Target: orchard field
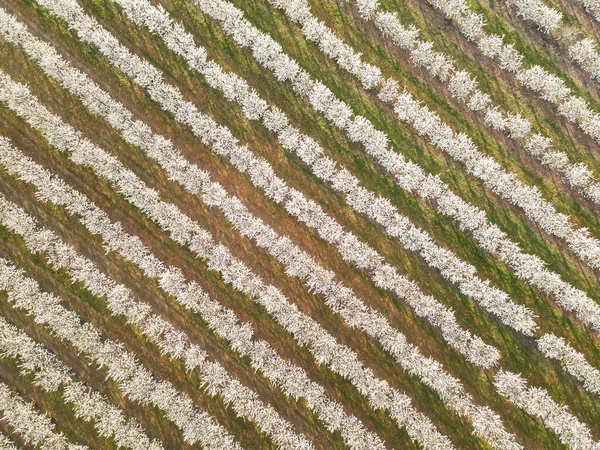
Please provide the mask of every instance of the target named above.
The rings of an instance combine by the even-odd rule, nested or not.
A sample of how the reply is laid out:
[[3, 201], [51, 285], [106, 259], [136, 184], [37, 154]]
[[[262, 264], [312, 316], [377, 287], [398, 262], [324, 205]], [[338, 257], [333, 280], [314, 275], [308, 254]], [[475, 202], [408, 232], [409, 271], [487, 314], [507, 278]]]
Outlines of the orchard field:
[[600, 1], [587, 0], [0, 0], [0, 449], [82, 450], [255, 449], [431, 449], [600, 449]]

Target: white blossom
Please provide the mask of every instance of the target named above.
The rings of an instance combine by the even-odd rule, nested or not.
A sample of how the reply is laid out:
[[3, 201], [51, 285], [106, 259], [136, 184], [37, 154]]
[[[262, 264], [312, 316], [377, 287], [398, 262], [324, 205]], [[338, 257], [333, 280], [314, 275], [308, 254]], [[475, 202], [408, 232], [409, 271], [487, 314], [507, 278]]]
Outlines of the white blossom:
[[559, 437], [562, 443], [575, 450], [592, 450], [598, 448], [599, 443], [594, 441], [588, 427], [569, 412], [567, 407], [557, 404], [550, 396], [547, 391], [541, 388], [527, 386], [527, 380], [517, 374], [506, 371], [500, 371], [495, 378], [495, 384], [499, 392], [510, 401], [530, 414], [539, 417], [547, 427], [555, 432]]
[[[91, 390], [82, 382], [74, 381], [65, 364], [43, 346], [32, 339], [20, 329], [8, 323], [0, 317], [0, 353], [18, 360], [20, 370], [22, 374], [34, 373], [37, 385], [41, 378], [46, 378], [48, 373], [59, 373], [63, 374], [55, 385], [41, 385], [46, 390], [57, 391], [62, 384], [62, 394], [65, 402], [70, 404], [74, 411], [76, 416], [92, 422], [100, 436], [113, 438], [119, 448], [129, 448], [135, 450], [162, 450], [162, 444], [156, 440], [150, 440], [138, 422], [132, 418], [127, 419], [122, 410], [115, 406], [110, 404], [96, 391]], [[84, 403], [81, 398], [72, 396], [73, 389], [86, 391], [89, 398]], [[100, 412], [94, 415], [94, 409]]]
[[545, 33], [550, 33], [558, 28], [561, 24], [562, 18], [562, 14], [558, 11], [546, 5], [540, 0], [507, 0], [507, 6], [513, 6], [517, 9], [517, 14], [524, 19], [532, 21]]
[[584, 38], [571, 45], [568, 50], [570, 55], [585, 71], [589, 73], [593, 79], [600, 81], [600, 55], [598, 52], [595, 42], [589, 38]]
[[563, 338], [558, 337], [553, 334], [546, 334], [537, 340], [537, 344], [540, 351], [548, 357], [559, 361], [561, 365], [565, 367], [566, 371], [583, 384], [586, 389], [593, 394], [600, 395], [600, 371], [587, 362], [584, 356], [571, 347]]
[[600, 2], [597, 0], [577, 0], [580, 4], [584, 6], [585, 10], [597, 21], [600, 21]]
[[465, 71], [458, 71], [451, 77], [448, 84], [448, 88], [453, 96], [457, 97], [463, 100], [467, 98], [476, 88], [476, 83], [474, 79], [472, 79], [469, 73]]
[[15, 444], [12, 440], [2, 433], [0, 433], [0, 449], [3, 450], [18, 450], [18, 449]]

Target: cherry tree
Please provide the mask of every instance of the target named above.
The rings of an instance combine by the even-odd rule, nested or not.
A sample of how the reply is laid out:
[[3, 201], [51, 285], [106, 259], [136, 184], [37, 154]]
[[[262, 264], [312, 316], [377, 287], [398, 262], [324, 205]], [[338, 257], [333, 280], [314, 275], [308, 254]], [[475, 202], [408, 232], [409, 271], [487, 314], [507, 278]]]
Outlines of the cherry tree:
[[513, 6], [517, 9], [517, 14], [524, 19], [532, 21], [545, 33], [550, 33], [556, 30], [561, 24], [563, 18], [561, 13], [558, 11], [545, 5], [541, 0], [509, 0], [505, 3], [510, 7]]
[[84, 450], [89, 448], [86, 446], [73, 444], [60, 432], [55, 432], [55, 426], [50, 417], [45, 413], [39, 412], [33, 403], [25, 400], [17, 393], [12, 391], [6, 384], [0, 382], [0, 410], [4, 416], [2, 418], [16, 434], [19, 435], [24, 442], [35, 447], [65, 450]]
[[564, 339], [550, 333], [544, 335], [537, 340], [537, 345], [540, 351], [546, 356], [559, 361], [565, 367], [566, 371], [582, 383], [587, 390], [595, 394], [600, 394], [600, 371], [587, 362], [584, 356], [571, 347]]
[[567, 407], [557, 404], [543, 388], [527, 387], [527, 380], [517, 374], [506, 371], [499, 371], [495, 378], [495, 384], [499, 392], [510, 401], [530, 414], [540, 417], [546, 427], [555, 431], [563, 444], [575, 449], [590, 449], [597, 448], [598, 443], [593, 441], [589, 428], [568, 411]]
[[591, 15], [593, 16], [596, 21], [600, 21], [600, 2], [597, 0], [578, 0], [578, 3], [582, 4], [587, 12]]
[[474, 90], [476, 86], [476, 83], [474, 79], [472, 79], [469, 73], [465, 71], [458, 71], [451, 77], [448, 84], [448, 88], [453, 96], [457, 97], [463, 100], [467, 98]]
[[596, 80], [600, 82], [600, 57], [595, 42], [591, 39], [586, 37], [578, 41], [569, 47], [569, 55], [586, 71]]

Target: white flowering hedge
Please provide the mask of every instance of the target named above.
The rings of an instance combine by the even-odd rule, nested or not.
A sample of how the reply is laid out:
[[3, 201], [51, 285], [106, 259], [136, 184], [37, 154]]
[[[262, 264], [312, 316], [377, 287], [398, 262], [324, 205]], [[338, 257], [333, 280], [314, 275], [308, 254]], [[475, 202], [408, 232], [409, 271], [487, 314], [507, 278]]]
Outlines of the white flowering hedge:
[[27, 401], [21, 398], [19, 394], [13, 391], [4, 383], [0, 381], [0, 414], [2, 414], [2, 421], [8, 424], [14, 433], [18, 435], [28, 445], [45, 449], [60, 450], [86, 450], [90, 447], [83, 445], [77, 445], [70, 442], [61, 432], [57, 433], [55, 430], [55, 425], [47, 414], [39, 411], [33, 402]]
[[465, 70], [459, 70], [448, 56], [433, 49], [433, 43], [418, 38], [419, 30], [412, 24], [408, 27], [401, 24], [397, 14], [381, 11], [377, 0], [356, 0], [357, 7], [363, 19], [370, 21], [387, 37], [401, 49], [406, 51], [414, 64], [423, 67], [433, 76], [439, 79], [456, 99], [462, 102], [472, 111], [482, 114], [486, 124], [493, 129], [502, 131], [510, 138], [518, 142], [525, 151], [546, 166], [560, 174], [565, 181], [595, 203], [600, 203], [600, 184], [586, 164], [570, 162], [568, 155], [554, 146], [550, 138], [533, 129], [533, 124], [519, 113], [508, 112], [494, 103], [489, 94], [480, 89], [474, 76]]
[[89, 388], [85, 383], [73, 379], [69, 370], [64, 363], [42, 345], [31, 338], [22, 330], [6, 322], [4, 318], [0, 316], [0, 354], [16, 359], [18, 363], [21, 374], [34, 374], [34, 383], [49, 392], [57, 392], [62, 385], [63, 400], [73, 408], [75, 416], [92, 423], [100, 436], [113, 439], [118, 448], [125, 448], [135, 450], [159, 450], [163, 449], [162, 443], [156, 439], [150, 440], [141, 426], [134, 418], [127, 418], [121, 409], [107, 402], [105, 398], [98, 392]]
[[600, 82], [600, 57], [597, 44], [591, 39], [586, 37], [576, 42], [569, 47], [569, 54], [585, 71], [589, 73], [591, 77]]
[[[367, 76], [366, 64], [361, 61], [360, 54], [356, 53], [312, 14], [306, 0], [268, 0], [273, 4], [283, 9], [291, 20], [299, 25], [307, 39], [315, 42], [321, 51], [344, 69], [356, 76], [366, 89], [376, 89], [380, 99], [392, 105], [399, 119], [413, 126], [419, 134], [428, 137], [431, 143], [450, 155], [454, 159], [464, 164], [470, 174], [481, 180], [490, 190], [523, 210], [528, 218], [536, 223], [546, 232], [563, 240], [568, 244], [572, 251], [594, 268], [600, 268], [600, 241], [590, 235], [587, 229], [574, 227], [568, 216], [557, 211], [551, 203], [544, 198], [537, 187], [523, 184], [514, 173], [506, 171], [491, 157], [481, 152], [465, 133], [456, 133], [425, 105], [420, 104], [408, 91], [401, 92], [397, 81], [390, 78]], [[353, 140], [358, 140], [366, 147], [370, 144], [368, 139], [375, 130], [372, 124], [363, 117], [357, 116], [353, 124], [348, 117], [344, 128]], [[340, 102], [325, 86], [312, 92], [320, 104], [315, 108], [324, 112], [327, 117], [330, 105]], [[379, 73], [379, 69], [370, 65], [369, 74]], [[273, 58], [264, 54], [265, 62], [270, 62]], [[240, 20], [240, 25], [252, 26], [246, 21]], [[387, 142], [381, 142], [383, 152], [387, 148]], [[260, 60], [262, 56], [254, 54]]]
[[518, 15], [525, 20], [531, 21], [535, 23], [542, 32], [546, 33], [551, 33], [559, 28], [563, 19], [563, 16], [561, 12], [544, 4], [542, 0], [507, 0], [506, 5], [515, 8]]
[[495, 378], [495, 384], [499, 392], [503, 394], [507, 399], [530, 414], [538, 417], [542, 420], [546, 427], [554, 431], [559, 437], [563, 444], [574, 450], [592, 450], [600, 448], [600, 442], [594, 441], [587, 425], [579, 421], [575, 416], [568, 412], [568, 408], [555, 402], [550, 396], [547, 391], [541, 388], [527, 386], [527, 380], [517, 374], [506, 371], [500, 371]]
[[473, 12], [465, 0], [426, 0], [433, 6], [441, 11], [449, 19], [455, 22], [460, 32], [469, 40], [474, 42], [482, 53], [496, 62], [501, 69], [514, 74], [516, 79], [524, 86], [534, 91], [544, 100], [555, 105], [558, 113], [570, 121], [578, 125], [581, 130], [600, 143], [600, 115], [591, 109], [583, 99], [573, 94], [562, 79], [550, 73], [538, 64], [525, 67], [522, 61], [524, 57], [512, 44], [505, 44], [501, 35], [489, 34], [484, 30], [485, 21], [482, 15]]
[[[313, 106], [337, 126], [348, 127], [350, 139], [364, 142], [365, 150], [387, 171], [392, 174], [400, 187], [431, 202], [437, 211], [457, 221], [461, 229], [470, 231], [483, 249], [495, 255], [520, 277], [526, 280], [534, 287], [555, 297], [559, 305], [567, 311], [573, 312], [584, 322], [600, 331], [600, 307], [582, 291], [563, 281], [559, 275], [547, 269], [544, 262], [537, 256], [527, 254], [501, 230], [487, 220], [485, 212], [466, 202], [455, 194], [437, 177], [427, 173], [417, 165], [409, 162], [399, 153], [387, 148], [387, 136], [373, 127], [365, 118], [360, 117], [350, 120], [352, 114], [348, 106], [336, 99], [329, 89], [314, 80], [283, 52], [282, 48], [269, 37], [255, 28], [243, 17], [243, 13], [228, 3], [219, 0], [211, 1], [195, 1], [201, 10], [222, 23], [224, 30], [242, 46], [250, 46], [255, 39], [254, 50], [270, 51], [257, 60], [273, 72], [282, 81], [290, 81], [298, 95], [306, 95]], [[328, 159], [318, 159], [324, 163], [317, 170], [329, 176], [335, 163]], [[281, 71], [283, 67], [296, 67], [286, 72], [296, 74], [291, 78], [284, 78]], [[587, 240], [587, 234], [582, 230], [580, 239]], [[396, 93], [397, 86], [393, 83], [390, 88]], [[274, 126], [282, 123], [276, 121]]]
[[[160, 316], [153, 313], [149, 305], [135, 300], [129, 290], [124, 286], [115, 282], [99, 270], [92, 261], [78, 254], [74, 248], [62, 242], [52, 231], [39, 227], [34, 218], [29, 215], [21, 208], [7, 200], [0, 194], [0, 222], [11, 231], [22, 236], [26, 245], [31, 252], [44, 254], [55, 270], [65, 269], [74, 283], [80, 283], [95, 296], [106, 299], [108, 310], [114, 315], [122, 315], [160, 348], [162, 354], [174, 358], [183, 360], [188, 370], [197, 370], [201, 380], [201, 385], [212, 395], [218, 395], [231, 406], [238, 416], [255, 422], [261, 430], [272, 438], [280, 449], [308, 449], [313, 448], [305, 438], [294, 433], [291, 424], [281, 418], [271, 405], [265, 404], [259, 400], [257, 394], [230, 376], [220, 364], [209, 361], [206, 352], [191, 342], [185, 333], [177, 330]], [[33, 173], [23, 173], [24, 177], [44, 175], [40, 180], [48, 179], [49, 173], [39, 173], [33, 162], [29, 161], [13, 149], [1, 150], [3, 160], [9, 158], [13, 152], [12, 164], [21, 161], [21, 171], [28, 166], [34, 166]], [[108, 222], [108, 217], [96, 208], [96, 218], [99, 214]], [[6, 142], [0, 142], [0, 146], [6, 147]], [[46, 184], [49, 189], [53, 184]], [[43, 198], [47, 193], [42, 191]]]
[[[307, 253], [303, 251], [286, 236], [280, 236], [270, 227], [249, 212], [237, 197], [229, 196], [221, 185], [210, 181], [209, 174], [190, 164], [173, 148], [171, 143], [162, 136], [153, 135], [146, 124], [133, 120], [131, 113], [81, 73], [65, 65], [64, 61], [44, 43], [29, 39], [19, 39], [30, 43], [26, 46], [47, 72], [59, 80], [61, 84], [74, 93], [93, 111], [105, 118], [120, 131], [125, 140], [143, 149], [165, 169], [171, 178], [178, 181], [193, 194], [200, 193], [205, 202], [220, 209], [232, 225], [243, 235], [254, 240], [259, 246], [265, 248], [285, 266], [288, 275], [299, 277], [311, 291], [323, 296], [329, 306], [344, 317], [347, 322], [368, 332], [372, 321], [388, 322], [381, 314], [365, 305], [350, 289], [335, 280], [335, 274], [323, 268]], [[192, 104], [184, 101], [179, 91], [161, 81], [161, 74], [151, 66], [145, 65], [153, 70], [152, 81], [145, 86], [157, 101], [184, 123], [188, 123], [199, 138], [208, 142], [217, 154], [227, 157], [238, 170], [249, 173], [252, 182], [264, 190], [271, 199], [284, 204], [288, 212], [319, 230], [320, 234], [336, 247], [344, 259], [353, 263], [368, 274], [380, 288], [389, 289], [401, 298], [405, 298], [416, 313], [441, 329], [442, 335], [448, 343], [466, 356], [468, 360], [485, 367], [489, 367], [498, 361], [499, 352], [460, 327], [451, 311], [432, 297], [424, 295], [416, 284], [399, 275], [393, 267], [384, 263], [381, 255], [349, 233], [323, 211], [319, 205], [309, 200], [299, 191], [288, 187], [284, 180], [276, 176], [270, 164], [266, 160], [256, 157], [247, 147], [238, 145], [232, 134], [224, 127], [218, 125], [207, 116], [200, 114]], [[116, 59], [114, 50], [108, 57], [132, 78], [145, 63], [133, 54]], [[219, 135], [230, 144], [226, 150], [210, 140]], [[168, 89], [178, 94], [176, 98], [158, 95]], [[184, 118], [178, 112], [183, 110], [193, 117]], [[515, 306], [515, 314], [526, 312]], [[199, 121], [204, 121], [204, 128], [197, 127]]]
[[77, 351], [88, 356], [99, 368], [106, 368], [107, 376], [117, 384], [124, 395], [137, 402], [157, 408], [173, 423], [181, 430], [185, 441], [190, 444], [198, 443], [212, 449], [233, 450], [242, 448], [224, 428], [205, 412], [198, 409], [188, 396], [177, 391], [169, 382], [155, 378], [150, 372], [137, 361], [134, 354], [125, 350], [121, 344], [108, 339], [104, 339], [98, 329], [88, 322], [82, 324], [81, 319], [75, 312], [66, 309], [61, 303], [60, 299], [49, 293], [40, 290], [36, 281], [26, 277], [7, 260], [0, 257], [0, 291], [7, 292], [9, 303], [15, 308], [23, 310], [32, 317], [37, 324], [47, 326], [55, 336], [73, 346]]

